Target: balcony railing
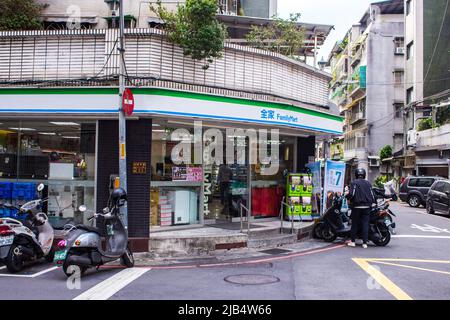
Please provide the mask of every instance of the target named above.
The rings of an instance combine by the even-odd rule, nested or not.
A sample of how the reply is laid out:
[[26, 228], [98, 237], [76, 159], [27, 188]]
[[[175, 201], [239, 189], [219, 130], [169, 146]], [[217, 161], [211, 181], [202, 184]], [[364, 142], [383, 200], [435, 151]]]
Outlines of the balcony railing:
[[350, 124], [354, 124], [360, 121], [366, 120], [365, 119], [365, 114], [362, 112], [355, 112], [354, 114], [353, 112], [350, 120]]
[[450, 124], [446, 124], [439, 127], [417, 132], [416, 135], [416, 150], [434, 150], [441, 147], [445, 147], [447, 148], [450, 144]]
[[[125, 56], [128, 85], [172, 87], [183, 90], [199, 91], [223, 95], [231, 95], [253, 99], [287, 102], [297, 105], [306, 105], [316, 109], [326, 106], [328, 101], [328, 86], [331, 76], [305, 64], [267, 51], [230, 44], [226, 44], [223, 57], [215, 60], [207, 70], [203, 70], [204, 63], [183, 55], [182, 49], [168, 41], [163, 31], [155, 29], [127, 29], [125, 36]], [[118, 36], [116, 29], [95, 30], [86, 30], [0, 32], [0, 86], [72, 86], [76, 85], [101, 86], [117, 86], [117, 79], [119, 71]]]

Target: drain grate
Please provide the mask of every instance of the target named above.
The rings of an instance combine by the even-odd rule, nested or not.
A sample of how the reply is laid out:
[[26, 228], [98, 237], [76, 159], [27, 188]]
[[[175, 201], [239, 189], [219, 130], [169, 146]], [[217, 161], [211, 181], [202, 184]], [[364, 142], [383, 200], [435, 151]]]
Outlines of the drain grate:
[[240, 275], [235, 275], [227, 276], [224, 280], [224, 281], [235, 284], [246, 285], [259, 285], [270, 284], [275, 283], [280, 281], [281, 280], [277, 277], [269, 275], [259, 274], [238, 274]]
[[271, 249], [260, 251], [259, 252], [272, 255], [277, 255], [285, 253], [292, 252], [291, 250], [285, 249], [273, 248], [275, 249]]

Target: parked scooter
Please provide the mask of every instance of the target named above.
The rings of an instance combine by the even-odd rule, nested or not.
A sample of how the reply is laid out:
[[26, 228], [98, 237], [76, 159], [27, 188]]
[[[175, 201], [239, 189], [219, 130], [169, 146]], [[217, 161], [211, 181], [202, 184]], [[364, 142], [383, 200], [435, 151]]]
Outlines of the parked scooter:
[[[102, 213], [96, 213], [89, 221], [102, 217], [103, 223], [106, 230], [106, 236], [104, 239], [107, 247], [103, 250], [102, 243], [101, 229], [84, 225], [69, 226], [69, 229], [65, 239], [59, 241], [58, 246], [60, 250], [55, 253], [54, 261], [58, 266], [62, 266], [65, 274], [69, 277], [79, 270], [81, 275], [90, 267], [99, 267], [104, 264], [110, 262], [120, 259], [122, 264], [128, 267], [134, 267], [134, 259], [133, 254], [128, 245], [128, 236], [120, 216], [120, 207], [124, 206], [127, 200], [126, 192], [121, 188], [113, 190], [108, 203], [108, 207], [104, 208]], [[86, 207], [81, 205], [79, 210], [85, 213]]]
[[[316, 236], [314, 237], [323, 239], [328, 242], [333, 242], [338, 237], [345, 238], [349, 238], [351, 229], [349, 223], [345, 223], [340, 209], [342, 205], [343, 196], [338, 196], [333, 199], [333, 204], [325, 213], [319, 222], [315, 226], [312, 233]], [[384, 204], [380, 204], [371, 209], [369, 231], [369, 238], [376, 246], [386, 246], [390, 241], [391, 235], [390, 228], [395, 228], [395, 223], [388, 217], [389, 203], [385, 202]], [[358, 238], [362, 237], [359, 233]]]
[[[29, 201], [19, 207], [9, 204], [3, 204], [2, 206], [9, 209], [17, 209], [21, 213], [27, 214], [27, 219], [23, 222], [10, 218], [0, 218], [0, 261], [6, 264], [8, 271], [12, 273], [16, 273], [22, 270], [25, 262], [38, 260], [44, 256], [48, 261], [52, 261], [54, 252], [52, 249], [54, 235], [54, 231], [50, 223], [46, 214], [39, 211], [41, 205], [48, 200], [48, 198]], [[39, 193], [43, 190], [44, 185], [40, 184], [37, 189]]]

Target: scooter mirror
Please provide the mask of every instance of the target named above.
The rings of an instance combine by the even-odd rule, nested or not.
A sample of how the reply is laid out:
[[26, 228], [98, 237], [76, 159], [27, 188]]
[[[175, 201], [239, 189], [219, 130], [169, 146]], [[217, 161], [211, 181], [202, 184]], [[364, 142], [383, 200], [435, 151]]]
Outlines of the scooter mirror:
[[40, 192], [44, 189], [44, 184], [42, 183], [40, 183], [37, 188], [37, 191]]
[[80, 205], [79, 207], [79, 211], [81, 212], [85, 212], [87, 209], [88, 208], [84, 205]]

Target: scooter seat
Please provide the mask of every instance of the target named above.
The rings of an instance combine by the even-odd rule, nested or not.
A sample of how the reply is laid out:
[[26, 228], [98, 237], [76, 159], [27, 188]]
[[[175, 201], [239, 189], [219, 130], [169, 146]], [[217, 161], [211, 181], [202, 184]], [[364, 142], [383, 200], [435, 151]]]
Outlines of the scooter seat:
[[84, 230], [89, 232], [93, 232], [98, 234], [101, 235], [100, 230], [98, 228], [84, 225], [80, 224], [75, 226], [77, 229]]

